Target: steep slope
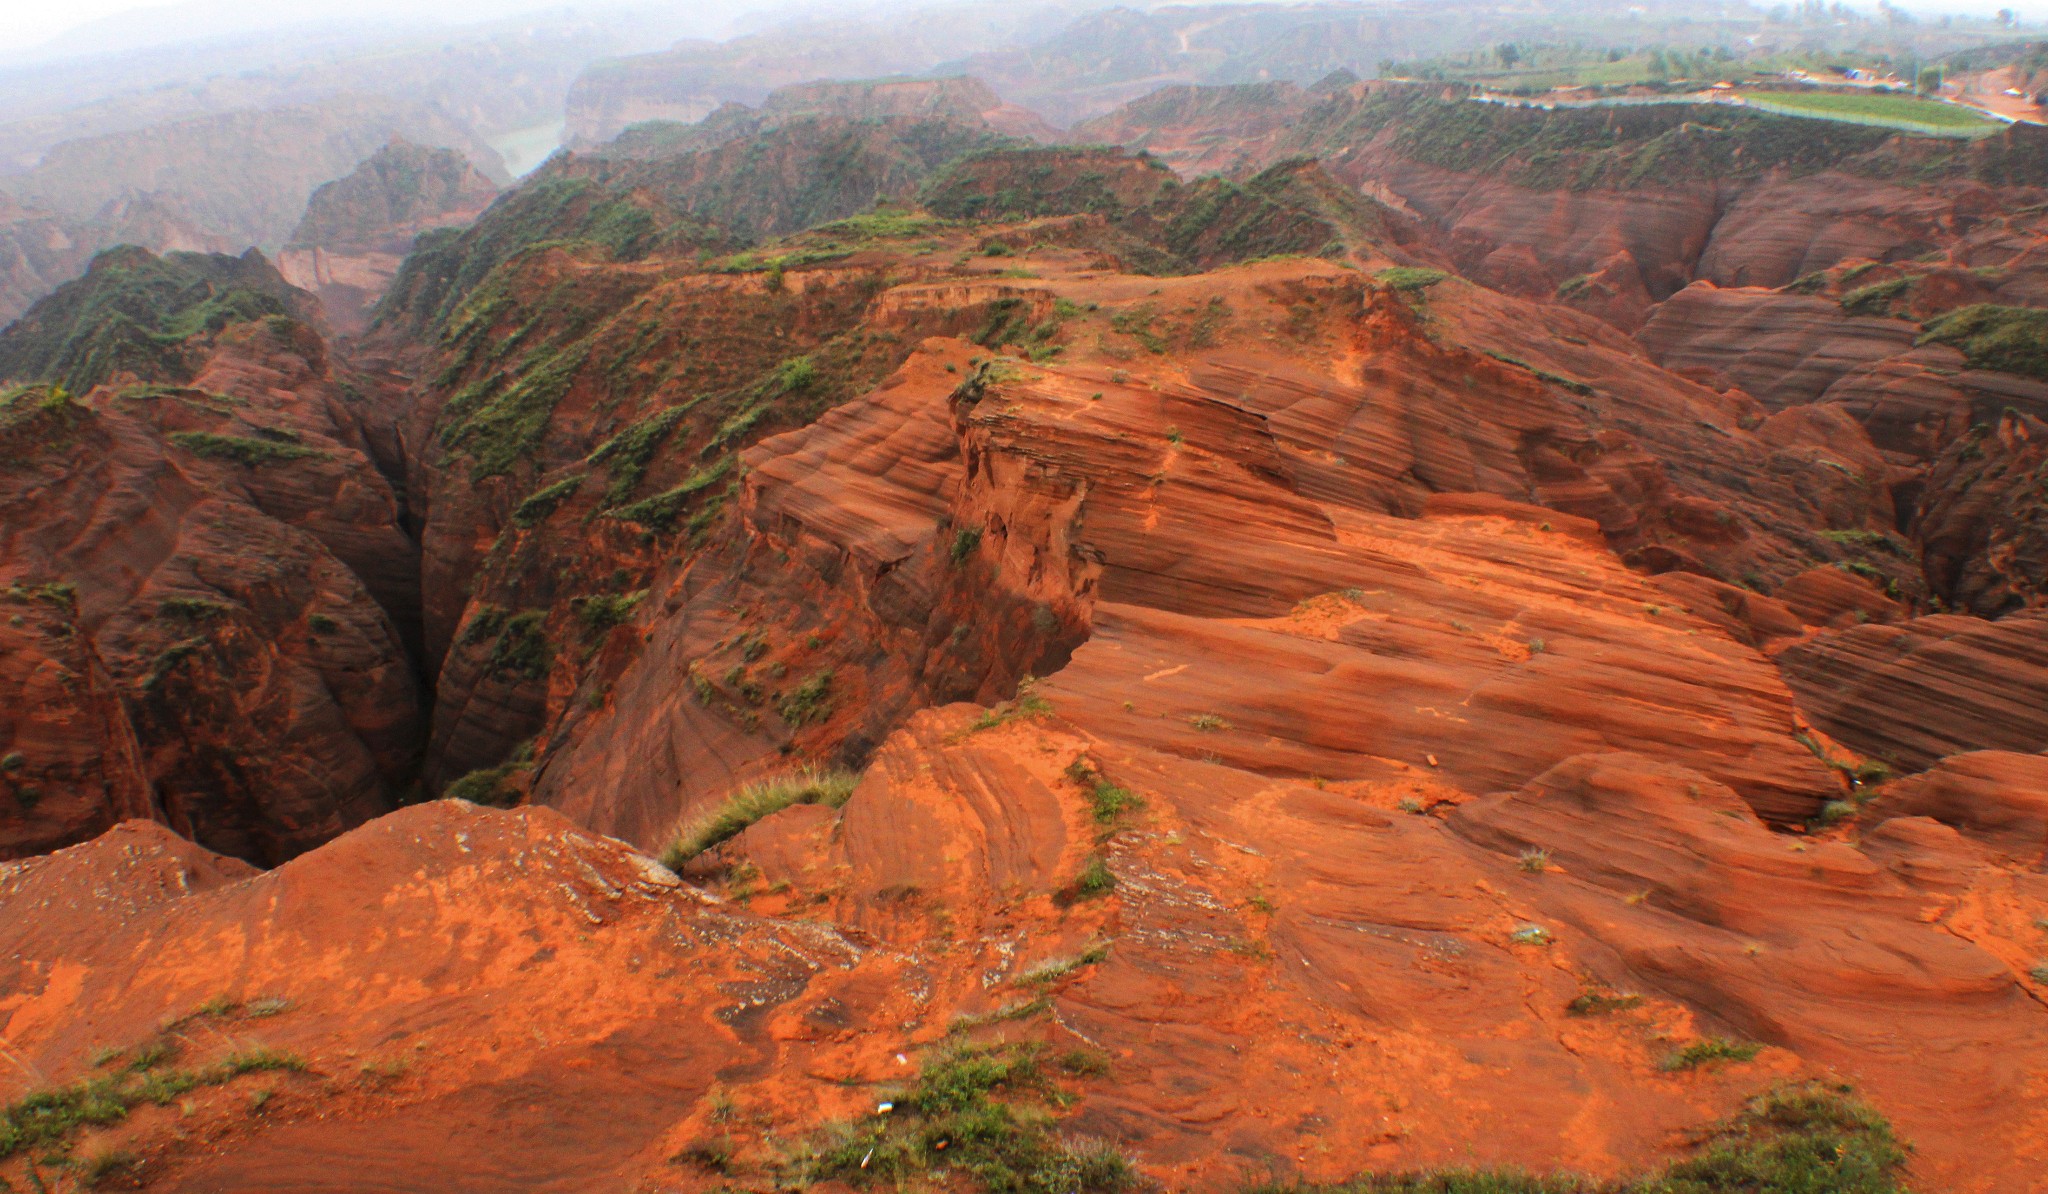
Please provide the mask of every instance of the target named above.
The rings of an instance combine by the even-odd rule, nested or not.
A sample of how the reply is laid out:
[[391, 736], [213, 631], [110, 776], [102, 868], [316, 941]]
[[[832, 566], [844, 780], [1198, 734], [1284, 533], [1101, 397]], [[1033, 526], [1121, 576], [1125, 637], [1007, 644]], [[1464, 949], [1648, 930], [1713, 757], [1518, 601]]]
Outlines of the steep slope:
[[134, 193], [146, 193], [179, 210], [198, 225], [240, 244], [275, 248], [285, 240], [302, 215], [307, 196], [320, 185], [343, 176], [396, 135], [421, 144], [456, 147], [488, 170], [497, 170], [495, 153], [437, 111], [356, 97], [338, 97], [323, 104], [195, 118], [137, 132], [110, 134], [63, 143], [48, 151], [34, 170], [6, 177], [0, 189], [76, 220], [90, 219], [107, 204]]
[[[373, 459], [380, 414], [352, 379], [332, 367], [317, 333], [279, 312], [246, 322], [256, 298], [282, 307], [285, 297], [218, 284], [277, 279], [260, 258], [161, 259], [124, 249], [32, 311], [1, 346], [16, 351], [32, 336], [46, 352], [9, 352], [9, 372], [93, 384], [74, 399], [62, 383], [13, 387], [5, 393], [4, 422], [10, 468], [0, 476], [0, 566], [10, 605], [9, 721], [5, 783], [13, 799], [0, 820], [0, 849], [13, 857], [84, 839], [121, 817], [152, 816], [213, 849], [271, 864], [386, 810], [410, 778], [419, 727], [418, 691], [399, 627], [417, 618], [417, 550], [400, 528], [399, 500]], [[87, 312], [101, 333], [129, 319], [130, 340], [87, 334]], [[156, 353], [138, 358], [124, 350], [145, 343]]]
[[618, 191], [644, 191], [678, 213], [754, 237], [784, 234], [863, 212], [880, 201], [909, 199], [936, 169], [969, 151], [1011, 143], [984, 123], [910, 117], [867, 119], [804, 117], [710, 147], [647, 160], [573, 155], [547, 167], [549, 177], [590, 179]]
[[455, 150], [427, 148], [396, 139], [373, 154], [348, 175], [320, 187], [310, 198], [305, 213], [278, 258], [278, 269], [291, 284], [316, 295], [331, 323], [345, 335], [367, 330], [370, 309], [381, 298], [418, 236], [429, 229], [470, 223], [493, 200], [498, 189]]
[[1213, 176], [1185, 185], [1152, 156], [1099, 148], [992, 149], [958, 159], [927, 182], [920, 199], [933, 213], [954, 218], [990, 220], [1055, 215], [1093, 215], [1166, 256], [1134, 262], [1159, 272], [1189, 272], [1262, 257], [1288, 255], [1352, 256], [1363, 264], [1435, 265], [1444, 263], [1423, 228], [1410, 218], [1341, 185], [1308, 158], [1283, 161], [1237, 182]]
[[173, 253], [160, 258], [139, 247], [125, 246], [97, 255], [83, 276], [67, 283], [0, 333], [0, 379], [54, 382], [80, 395], [121, 372], [147, 381], [188, 382], [203, 362], [213, 334], [233, 323], [271, 317], [310, 317], [314, 309], [304, 294], [293, 289], [260, 253], [253, 251], [238, 257], [217, 254]]

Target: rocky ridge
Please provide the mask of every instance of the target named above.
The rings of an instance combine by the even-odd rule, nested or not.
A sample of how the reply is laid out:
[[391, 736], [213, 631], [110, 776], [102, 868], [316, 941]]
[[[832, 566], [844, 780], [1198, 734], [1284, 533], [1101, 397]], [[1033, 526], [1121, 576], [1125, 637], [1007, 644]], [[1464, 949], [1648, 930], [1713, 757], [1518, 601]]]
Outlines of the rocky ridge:
[[[1310, 107], [1247, 137], [1239, 178], [1186, 181], [1141, 154], [1009, 144], [958, 114], [806, 117], [690, 149], [564, 156], [462, 228], [425, 232], [347, 360], [337, 359], [308, 303], [259, 258], [162, 259], [124, 249], [0, 340], [20, 385], [0, 405], [0, 567], [14, 704], [0, 721], [0, 850], [0, 914], [7, 1048], [43, 1086], [98, 1083], [120, 1110], [30, 1140], [10, 1102], [0, 1172], [23, 1181], [50, 1157], [153, 1187], [712, 1188], [952, 1172], [941, 1183], [1214, 1189], [1460, 1166], [1566, 1169], [1604, 1180], [1681, 1168], [1770, 1100], [1855, 1088], [1913, 1147], [1873, 1166], [1932, 1189], [2023, 1190], [2042, 1160], [2042, 752], [2032, 487], [2038, 456], [2025, 270], [1972, 257], [2025, 241], [2024, 183], [1985, 180], [1996, 217], [1943, 232], [1942, 260], [1830, 263], [1775, 289], [1679, 279], [1636, 313], [1467, 279], [1495, 256], [1412, 195], [1356, 190], [1361, 161], [1443, 182], [1403, 138], [1465, 112], [1338, 81], [1259, 102]], [[1651, 116], [1560, 164], [1595, 180], [1570, 202], [1643, 204], [1619, 178], [1672, 146]], [[1850, 137], [1847, 147], [1794, 142], [1740, 186], [1771, 186], [1840, 156], [1934, 152]], [[1499, 194], [1539, 193], [1539, 151], [1581, 128], [1510, 127]], [[1258, 164], [1272, 141], [1348, 131], [1360, 152]], [[149, 337], [107, 339], [101, 311], [124, 311]], [[142, 1093], [185, 1083], [176, 1115]]]

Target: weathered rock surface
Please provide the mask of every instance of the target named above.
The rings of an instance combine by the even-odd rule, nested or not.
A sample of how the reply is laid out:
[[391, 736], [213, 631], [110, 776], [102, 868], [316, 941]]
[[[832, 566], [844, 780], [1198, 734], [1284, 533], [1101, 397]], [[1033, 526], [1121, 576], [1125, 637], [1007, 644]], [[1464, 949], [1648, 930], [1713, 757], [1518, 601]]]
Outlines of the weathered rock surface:
[[9, 638], [26, 640], [9, 660], [7, 784], [14, 798], [0, 819], [0, 846], [10, 857], [84, 839], [121, 817], [154, 816], [216, 851], [272, 864], [388, 809], [410, 772], [418, 734], [418, 693], [401, 635], [380, 600], [403, 615], [416, 601], [415, 553], [398, 524], [398, 501], [369, 457], [361, 426], [369, 417], [329, 372], [317, 337], [303, 327], [244, 324], [222, 333], [192, 386], [107, 385], [77, 403], [50, 389], [18, 390], [3, 413], [14, 467], [0, 477], [0, 580], [11, 585]]
[[2038, 869], [2048, 858], [2048, 755], [1983, 750], [1950, 756], [1929, 770], [1886, 787], [1876, 808], [1879, 817], [1929, 817], [1997, 850], [2015, 864]]
[[1765, 290], [1728, 290], [1701, 281], [1661, 303], [1638, 337], [1658, 364], [1675, 371], [1702, 370], [1717, 374], [1776, 409], [1816, 401], [1844, 375], [1906, 352], [1918, 331], [1909, 323], [1884, 317], [1847, 317], [1834, 300]]
[[1838, 741], [1901, 770], [1921, 771], [1947, 755], [1984, 750], [2038, 752], [2048, 748], [2048, 619], [2026, 612], [1991, 622], [1959, 615], [1934, 615], [1891, 625], [1864, 625], [1826, 633], [1784, 649], [1775, 657], [1804, 715]]

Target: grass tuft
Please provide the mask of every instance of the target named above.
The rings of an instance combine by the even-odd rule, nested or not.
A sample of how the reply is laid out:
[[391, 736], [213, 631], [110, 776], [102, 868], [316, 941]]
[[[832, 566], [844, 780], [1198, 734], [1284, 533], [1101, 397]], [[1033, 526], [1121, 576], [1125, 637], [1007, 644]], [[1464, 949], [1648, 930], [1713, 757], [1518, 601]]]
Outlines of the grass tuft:
[[1755, 1043], [1735, 1041], [1718, 1037], [1707, 1037], [1689, 1044], [1671, 1053], [1660, 1063], [1659, 1068], [1667, 1072], [1675, 1072], [1688, 1070], [1719, 1061], [1747, 1061], [1753, 1059], [1762, 1047]]
[[104, 1068], [123, 1054], [109, 1056], [93, 1074], [70, 1085], [33, 1091], [0, 1109], [0, 1160], [37, 1146], [62, 1147], [76, 1131], [122, 1122], [133, 1109], [146, 1103], [166, 1105], [194, 1089], [225, 1084], [244, 1074], [265, 1071], [304, 1071], [307, 1065], [295, 1055], [259, 1046], [234, 1051], [209, 1064], [189, 1069], [172, 1066], [179, 1054], [178, 1044], [158, 1037], [127, 1052], [128, 1061], [117, 1070]]
[[1106, 1145], [1058, 1137], [1046, 1106], [1060, 1106], [1066, 1096], [1053, 1084], [1040, 1063], [1038, 1045], [959, 1046], [938, 1054], [924, 1068], [913, 1087], [898, 1099], [893, 1112], [839, 1128], [816, 1153], [809, 1166], [812, 1181], [839, 1180], [859, 1188], [875, 1184], [896, 1189], [920, 1182], [938, 1168], [960, 1173], [991, 1194], [1117, 1194], [1133, 1187], [1138, 1179], [1128, 1160]]
[[805, 770], [745, 785], [728, 795], [719, 805], [685, 824], [661, 858], [672, 869], [677, 869], [708, 850], [733, 837], [765, 817], [797, 804], [822, 804], [835, 809], [843, 806], [856, 789], [860, 778], [849, 770]]

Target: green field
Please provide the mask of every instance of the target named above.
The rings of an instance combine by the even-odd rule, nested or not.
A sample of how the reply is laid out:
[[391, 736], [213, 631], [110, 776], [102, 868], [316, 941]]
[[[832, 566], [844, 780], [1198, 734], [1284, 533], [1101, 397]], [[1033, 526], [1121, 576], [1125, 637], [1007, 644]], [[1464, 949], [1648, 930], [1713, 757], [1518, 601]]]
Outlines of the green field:
[[1972, 109], [1909, 95], [1878, 93], [1853, 93], [1808, 91], [1742, 92], [1742, 98], [1753, 107], [1780, 113], [1951, 134], [1989, 133], [1999, 127], [1998, 122]]

